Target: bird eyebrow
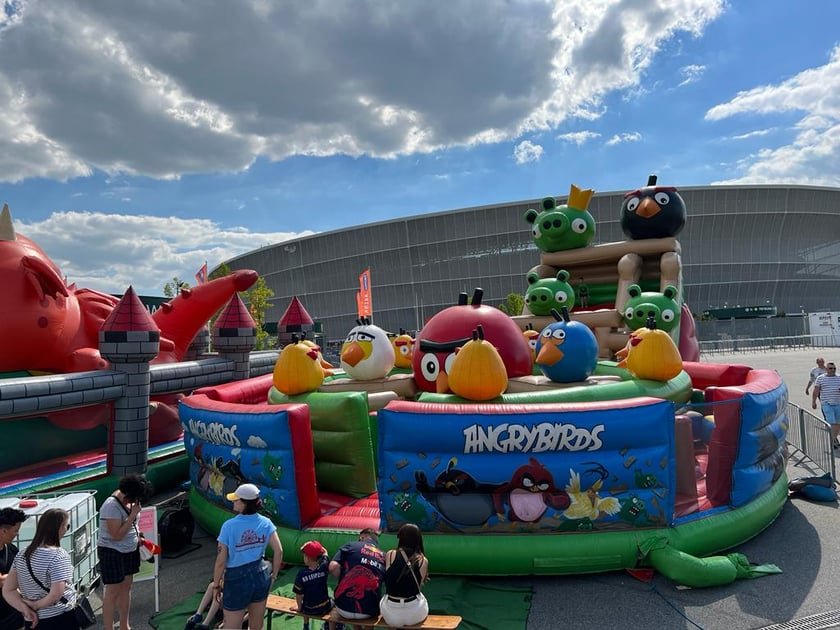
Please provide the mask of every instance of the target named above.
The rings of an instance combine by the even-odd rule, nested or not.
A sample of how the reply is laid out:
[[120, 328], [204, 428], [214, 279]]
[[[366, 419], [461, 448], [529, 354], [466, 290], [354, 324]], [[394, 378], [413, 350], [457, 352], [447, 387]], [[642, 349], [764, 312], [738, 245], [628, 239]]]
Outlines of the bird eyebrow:
[[462, 346], [473, 338], [469, 337], [465, 337], [465, 338], [444, 342], [438, 342], [427, 340], [420, 340], [420, 351], [430, 351], [439, 352], [450, 351]]
[[[659, 192], [673, 192], [677, 190], [676, 187], [654, 187], [654, 193]], [[633, 196], [640, 195], [642, 191], [640, 189], [636, 189], [636, 190], [626, 193], [623, 198], [626, 199]]]

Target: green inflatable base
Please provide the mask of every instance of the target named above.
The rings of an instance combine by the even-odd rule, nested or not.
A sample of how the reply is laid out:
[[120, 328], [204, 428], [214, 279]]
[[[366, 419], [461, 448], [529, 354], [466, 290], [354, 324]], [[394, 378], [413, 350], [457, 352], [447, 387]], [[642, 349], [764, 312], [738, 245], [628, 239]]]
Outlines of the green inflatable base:
[[[734, 547], [750, 539], [767, 527], [777, 518], [788, 496], [787, 475], [783, 475], [762, 495], [747, 505], [724, 512], [719, 512], [671, 527], [617, 531], [541, 534], [470, 535], [460, 534], [424, 533], [424, 548], [435, 573], [455, 575], [557, 575], [604, 572], [656, 565], [640, 550], [665, 546], [683, 553], [685, 558], [673, 560], [673, 554], [667, 554], [672, 567], [676, 561], [678, 575], [683, 564], [687, 574], [696, 559]], [[277, 528], [284, 550], [284, 561], [301, 565], [300, 546], [308, 540], [317, 539], [333, 554], [344, 543], [356, 539], [357, 531], [330, 529], [297, 529]], [[190, 492], [190, 508], [198, 524], [215, 536], [225, 521], [235, 514], [209, 502], [192, 488]], [[397, 547], [395, 534], [383, 533], [379, 544], [385, 549]]]

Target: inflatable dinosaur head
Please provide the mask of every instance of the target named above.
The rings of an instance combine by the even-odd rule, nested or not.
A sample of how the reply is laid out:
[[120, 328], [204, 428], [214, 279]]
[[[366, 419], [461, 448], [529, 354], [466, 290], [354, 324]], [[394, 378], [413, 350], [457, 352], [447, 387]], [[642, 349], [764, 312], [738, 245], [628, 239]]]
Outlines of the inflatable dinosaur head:
[[0, 316], [3, 325], [0, 329], [0, 371], [12, 371], [28, 369], [56, 369], [50, 358], [67, 352], [80, 325], [81, 318], [78, 300], [68, 289], [59, 269], [40, 247], [28, 238], [15, 233], [8, 205], [4, 205], [0, 218]]

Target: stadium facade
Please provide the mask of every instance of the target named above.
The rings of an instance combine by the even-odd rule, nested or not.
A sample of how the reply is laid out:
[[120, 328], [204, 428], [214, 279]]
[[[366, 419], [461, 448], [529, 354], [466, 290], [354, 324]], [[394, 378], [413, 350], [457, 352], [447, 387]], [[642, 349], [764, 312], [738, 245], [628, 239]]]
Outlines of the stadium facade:
[[[276, 322], [296, 295], [315, 320], [322, 322], [325, 339], [340, 340], [355, 323], [359, 273], [371, 269], [374, 323], [389, 331], [418, 329], [429, 316], [457, 302], [458, 294], [484, 288], [484, 304], [500, 305], [510, 293], [525, 294], [527, 271], [539, 264], [539, 253], [532, 240], [530, 226], [523, 218], [527, 209], [539, 205], [539, 198], [402, 218], [337, 230], [263, 247], [227, 261], [231, 269], [255, 269], [275, 293], [266, 320]], [[840, 310], [840, 188], [776, 185], [772, 186], [724, 186], [679, 188], [689, 213], [685, 228], [677, 237], [681, 244], [685, 301], [696, 315], [710, 308], [773, 304], [781, 314]], [[596, 194], [588, 206], [597, 224], [596, 244], [626, 240], [618, 221], [625, 191]]]

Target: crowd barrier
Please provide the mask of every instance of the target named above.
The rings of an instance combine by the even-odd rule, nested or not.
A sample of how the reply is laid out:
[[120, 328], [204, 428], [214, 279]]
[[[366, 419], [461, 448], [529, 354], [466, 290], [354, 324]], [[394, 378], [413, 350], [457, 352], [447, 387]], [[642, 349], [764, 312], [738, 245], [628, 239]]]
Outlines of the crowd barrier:
[[790, 423], [787, 435], [787, 442], [797, 450], [790, 455], [795, 459], [801, 453], [800, 463], [805, 456], [824, 472], [830, 473], [832, 478], [836, 480], [836, 470], [830, 425], [822, 419], [793, 403], [787, 402], [787, 416]]
[[749, 338], [736, 338], [699, 341], [701, 357], [707, 357], [711, 355], [740, 352], [765, 352], [776, 351], [780, 349], [804, 349], [822, 347], [829, 347], [828, 338], [823, 335], [794, 335], [790, 336]]

